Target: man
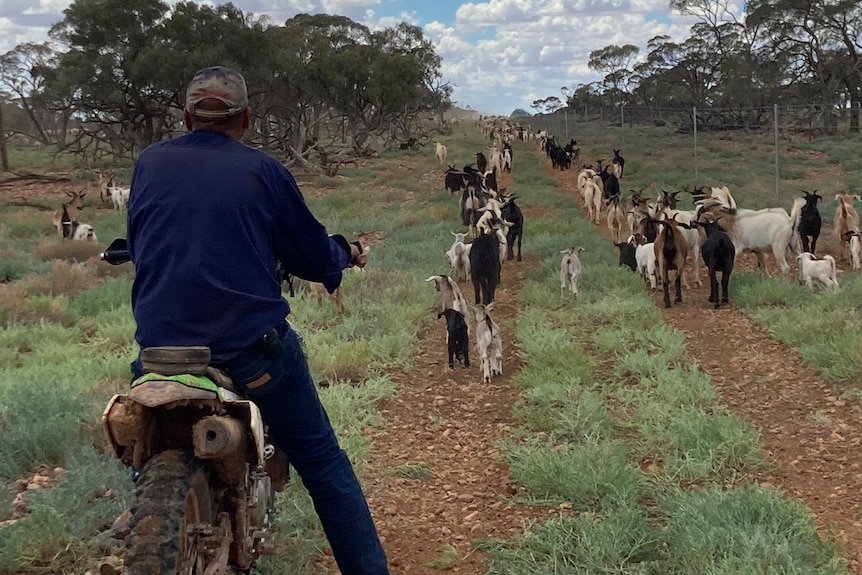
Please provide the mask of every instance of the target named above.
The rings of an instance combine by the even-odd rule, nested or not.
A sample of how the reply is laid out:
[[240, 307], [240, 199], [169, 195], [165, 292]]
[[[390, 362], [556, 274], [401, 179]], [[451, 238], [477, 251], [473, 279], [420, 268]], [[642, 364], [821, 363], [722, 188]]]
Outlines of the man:
[[143, 151], [134, 167], [128, 211], [128, 247], [137, 271], [132, 290], [132, 307], [137, 324], [136, 339], [141, 347], [203, 345], [211, 347], [213, 365], [225, 371], [245, 394], [257, 404], [276, 444], [283, 449], [306, 485], [343, 575], [388, 574], [386, 559], [361, 488], [346, 454], [341, 450], [310, 375], [300, 335], [287, 321], [289, 306], [276, 279], [276, 262], [282, 262], [286, 272], [324, 285], [331, 293], [340, 283], [344, 268], [365, 263], [361, 245], [328, 233], [310, 212], [291, 174], [275, 158], [239, 142], [250, 121], [246, 83], [240, 73], [221, 66], [199, 70], [187, 88], [184, 121], [190, 132], [178, 138], [153, 144]]

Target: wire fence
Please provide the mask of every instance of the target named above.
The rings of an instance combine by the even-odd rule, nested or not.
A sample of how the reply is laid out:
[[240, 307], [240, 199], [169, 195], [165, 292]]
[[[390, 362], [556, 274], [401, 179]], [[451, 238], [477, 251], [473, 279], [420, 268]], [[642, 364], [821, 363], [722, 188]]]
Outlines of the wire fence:
[[786, 106], [772, 105], [749, 108], [688, 108], [634, 107], [625, 106], [568, 108], [552, 114], [536, 115], [519, 119], [529, 124], [534, 132], [542, 130], [565, 142], [577, 137], [579, 125], [602, 121], [619, 130], [618, 139], [623, 148], [626, 144], [626, 130], [639, 126], [662, 127], [681, 135], [693, 138], [695, 180], [697, 180], [698, 133], [710, 132], [742, 132], [767, 136], [773, 141], [775, 152], [775, 192], [778, 197], [781, 177], [779, 159], [782, 149], [790, 145], [814, 142], [818, 138], [828, 136], [858, 137], [860, 133], [860, 117], [862, 113], [862, 102], [848, 102], [845, 107], [827, 106], [813, 104]]

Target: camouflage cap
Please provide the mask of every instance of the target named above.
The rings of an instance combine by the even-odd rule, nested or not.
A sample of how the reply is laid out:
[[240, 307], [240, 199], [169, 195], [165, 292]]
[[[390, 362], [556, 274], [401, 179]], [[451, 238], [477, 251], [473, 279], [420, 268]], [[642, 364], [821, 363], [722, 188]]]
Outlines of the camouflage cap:
[[[186, 95], [186, 109], [191, 115], [207, 118], [219, 118], [231, 116], [240, 112], [248, 107], [248, 99], [246, 82], [242, 75], [231, 69], [219, 66], [215, 66], [199, 70], [188, 85]], [[216, 99], [227, 105], [227, 110], [214, 110], [198, 109], [197, 105], [202, 101], [208, 99]]]

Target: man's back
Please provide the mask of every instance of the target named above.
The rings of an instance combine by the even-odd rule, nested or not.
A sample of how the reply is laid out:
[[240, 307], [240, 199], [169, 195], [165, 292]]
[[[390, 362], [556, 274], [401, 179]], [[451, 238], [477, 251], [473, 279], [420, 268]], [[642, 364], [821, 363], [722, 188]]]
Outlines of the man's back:
[[284, 318], [290, 312], [275, 276], [276, 257], [301, 269], [309, 267], [308, 259], [321, 260], [308, 273], [327, 276], [330, 284], [340, 278], [341, 263], [325, 264], [331, 252], [324, 228], [310, 216], [291, 176], [274, 158], [215, 132], [195, 131], [174, 140], [158, 143], [143, 152], [136, 164], [128, 213], [128, 240], [137, 271], [132, 294], [133, 309], [138, 326], [136, 338], [141, 347], [160, 345], [210, 345], [214, 360], [227, 357], [253, 342]]

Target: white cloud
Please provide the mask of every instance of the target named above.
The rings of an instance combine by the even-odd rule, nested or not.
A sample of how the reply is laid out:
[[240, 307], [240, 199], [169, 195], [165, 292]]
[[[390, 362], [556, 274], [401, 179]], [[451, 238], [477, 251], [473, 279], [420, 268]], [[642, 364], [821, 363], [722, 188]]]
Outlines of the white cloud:
[[[484, 113], [508, 114], [515, 108], [528, 108], [534, 99], [560, 95], [560, 87], [595, 81], [601, 78], [587, 66], [590, 52], [611, 45], [633, 44], [641, 49], [641, 58], [645, 57], [646, 41], [659, 34], [666, 34], [676, 41], [686, 38], [694, 19], [669, 11], [666, 0], [489, 0], [485, 2], [467, 2], [459, 6], [449, 22], [430, 21], [422, 15], [433, 0], [405, 3], [410, 9], [393, 16], [389, 3], [382, 0], [234, 0], [234, 4], [243, 11], [270, 15], [277, 25], [299, 13], [329, 13], [345, 15], [375, 30], [394, 26], [403, 21], [423, 26], [424, 33], [434, 44], [442, 60], [443, 79], [454, 86], [453, 99]], [[46, 41], [49, 26], [62, 18], [62, 12], [72, 0], [0, 0], [0, 54], [25, 41]]]

